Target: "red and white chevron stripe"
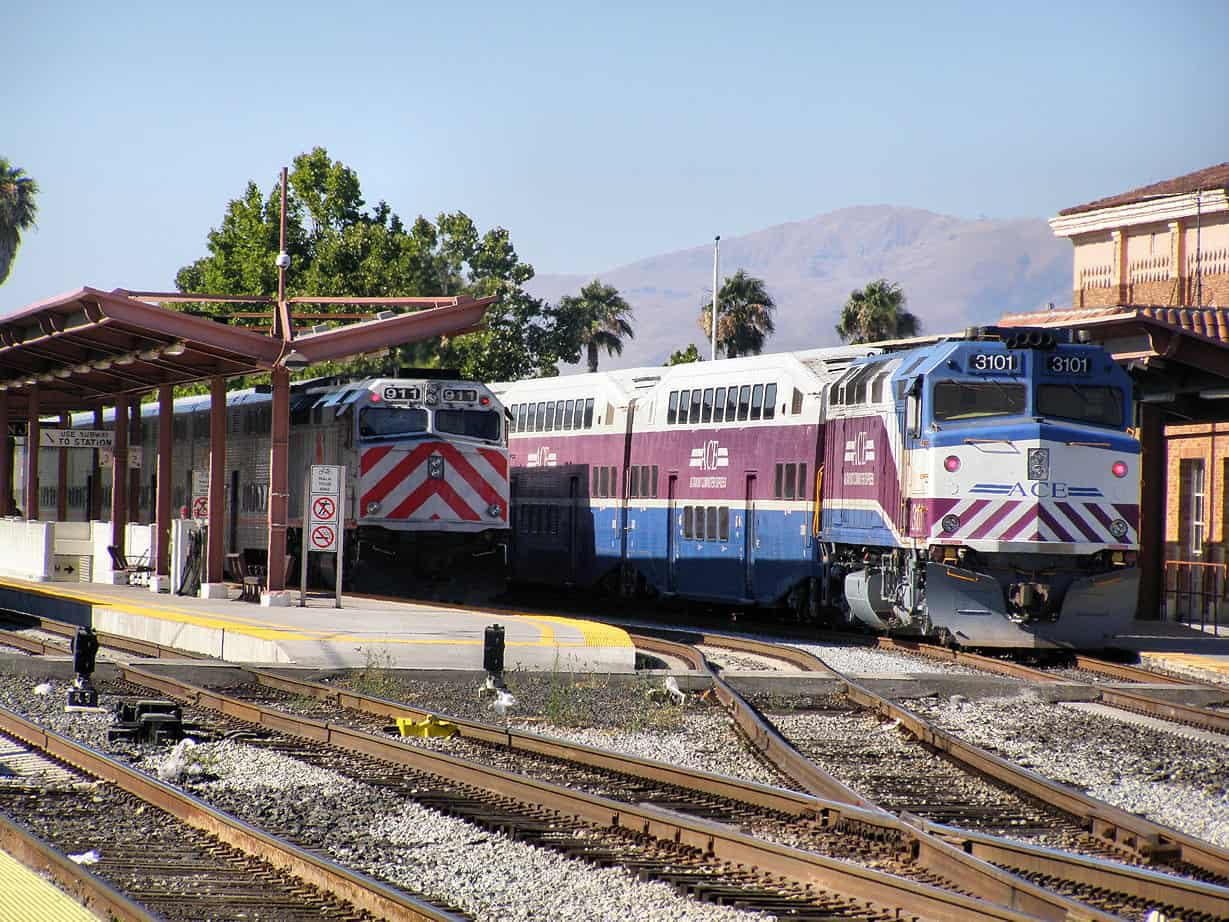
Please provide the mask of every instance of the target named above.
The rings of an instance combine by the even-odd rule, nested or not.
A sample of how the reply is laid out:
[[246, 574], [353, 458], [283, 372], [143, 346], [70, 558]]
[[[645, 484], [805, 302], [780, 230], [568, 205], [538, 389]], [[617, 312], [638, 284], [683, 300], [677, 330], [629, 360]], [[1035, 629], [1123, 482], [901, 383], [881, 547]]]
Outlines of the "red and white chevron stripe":
[[[360, 516], [377, 521], [396, 522], [448, 522], [487, 523], [496, 527], [506, 527], [508, 515], [508, 464], [506, 451], [500, 448], [472, 446], [449, 442], [431, 440], [407, 445], [380, 445], [362, 450], [360, 460]], [[432, 464], [442, 468], [442, 476], [431, 477]], [[487, 514], [491, 505], [499, 508], [499, 518]], [[369, 516], [368, 510], [373, 503], [378, 503], [378, 511]]]
[[[1138, 505], [1089, 501], [987, 500], [987, 499], [951, 501], [951, 507], [932, 516], [931, 538], [973, 541], [1092, 543], [1121, 545], [1138, 543]], [[1112, 535], [1109, 525], [1116, 519], [1123, 519], [1128, 525], [1127, 534], [1120, 539]], [[958, 516], [960, 525], [954, 532], [943, 531], [942, 518], [950, 514]]]

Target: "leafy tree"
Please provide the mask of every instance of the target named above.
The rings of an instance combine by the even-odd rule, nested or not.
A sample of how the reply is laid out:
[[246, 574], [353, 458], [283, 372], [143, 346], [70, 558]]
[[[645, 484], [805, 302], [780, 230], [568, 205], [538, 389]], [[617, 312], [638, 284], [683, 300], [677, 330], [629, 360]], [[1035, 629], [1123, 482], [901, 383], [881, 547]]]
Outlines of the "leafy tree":
[[669, 359], [665, 364], [668, 366], [697, 362], [701, 360], [701, 356], [696, 345], [692, 343], [684, 350], [677, 350], [672, 353]]
[[[486, 314], [486, 327], [479, 332], [398, 347], [381, 354], [311, 367], [305, 375], [388, 373], [403, 365], [456, 367], [477, 380], [513, 379], [528, 374], [553, 374], [555, 362], [579, 360], [577, 332], [558, 322], [558, 312], [526, 293], [522, 286], [534, 276], [533, 266], [520, 261], [507, 230], [497, 227], [482, 233], [463, 212], [441, 213], [434, 222], [421, 216], [407, 226], [383, 200], [367, 210], [357, 174], [319, 147], [295, 158], [288, 176], [287, 249], [292, 261], [286, 278], [289, 296], [500, 296]], [[241, 197], [229, 202], [221, 224], [207, 235], [208, 255], [179, 270], [175, 282], [182, 292], [272, 296], [276, 294], [280, 196], [277, 182], [266, 195], [251, 181]], [[345, 313], [354, 309], [343, 305], [312, 305], [311, 313]], [[209, 313], [233, 313], [234, 306], [199, 304], [190, 307]]]
[[[775, 332], [773, 313], [776, 304], [767, 291], [763, 280], [746, 274], [745, 270], [740, 269], [724, 280], [719, 294], [717, 334], [718, 351], [724, 349], [727, 358], [761, 353], [768, 336]], [[712, 308], [711, 302], [702, 308], [698, 322], [701, 329], [711, 336]]]
[[869, 283], [862, 289], [852, 291], [842, 310], [836, 331], [842, 340], [851, 344], [858, 344], [905, 338], [917, 335], [921, 328], [920, 320], [905, 308], [906, 298], [899, 285], [882, 278]]
[[579, 291], [579, 296], [565, 296], [560, 301], [559, 310], [567, 316], [563, 322], [578, 331], [578, 342], [586, 351], [589, 372], [597, 372], [599, 349], [605, 349], [608, 355], [622, 355], [624, 338], [634, 338], [634, 331], [630, 323], [633, 310], [615, 288], [595, 279]]
[[0, 157], [0, 285], [7, 279], [20, 242], [22, 232], [33, 226], [37, 209], [35, 198], [39, 190], [36, 182], [28, 176], [22, 168], [12, 166], [7, 159]]

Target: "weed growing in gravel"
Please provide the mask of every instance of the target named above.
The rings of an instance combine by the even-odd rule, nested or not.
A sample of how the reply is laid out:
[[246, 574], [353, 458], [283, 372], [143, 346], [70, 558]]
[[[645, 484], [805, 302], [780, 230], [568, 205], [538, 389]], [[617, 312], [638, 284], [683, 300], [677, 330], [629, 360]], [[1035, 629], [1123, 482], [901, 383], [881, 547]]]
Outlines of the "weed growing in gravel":
[[367, 695], [383, 698], [396, 698], [399, 688], [393, 669], [393, 660], [390, 652], [368, 648], [358, 647], [358, 651], [364, 655], [364, 666], [350, 677], [347, 683], [352, 689]]

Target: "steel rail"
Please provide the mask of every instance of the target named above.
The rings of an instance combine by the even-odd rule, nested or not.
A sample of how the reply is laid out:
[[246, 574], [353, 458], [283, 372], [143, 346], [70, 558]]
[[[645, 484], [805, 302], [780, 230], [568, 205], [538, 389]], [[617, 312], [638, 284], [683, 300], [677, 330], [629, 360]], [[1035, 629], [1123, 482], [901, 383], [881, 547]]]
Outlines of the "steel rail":
[[[1056, 895], [980, 861], [983, 891], [994, 884], [995, 899], [970, 897], [828, 857], [755, 838], [728, 826], [647, 805], [621, 802], [465, 760], [356, 729], [292, 715], [130, 666], [117, 669], [123, 679], [249, 723], [431, 774], [525, 804], [545, 808], [601, 828], [619, 828], [677, 845], [688, 846], [734, 866], [752, 867], [769, 876], [941, 920], [1068, 918], [1111, 920], [1116, 918]], [[972, 860], [936, 837], [916, 835], [887, 815], [869, 812], [863, 817], [883, 827], [904, 832], [915, 844], [930, 870], [965, 883]], [[852, 807], [831, 805], [846, 816], [852, 816]]]
[[[145, 658], [185, 659], [190, 660], [212, 660], [213, 658], [203, 654], [185, 650], [154, 642], [107, 632], [94, 631], [101, 647], [118, 650]], [[0, 643], [25, 649], [38, 654], [62, 654], [68, 651], [8, 629], [0, 629]], [[37, 621], [39, 630], [72, 640], [78, 630], [76, 625], [36, 615], [22, 615], [22, 619], [33, 619]], [[34, 644], [42, 644], [41, 649], [36, 649]]]
[[95, 915], [118, 922], [160, 922], [160, 917], [153, 914], [115, 889], [108, 883], [90, 872], [85, 866], [77, 864], [0, 812], [0, 849], [33, 871], [54, 880], [66, 893]]
[[460, 922], [461, 917], [409, 896], [373, 879], [304, 850], [213, 808], [189, 794], [122, 764], [87, 746], [40, 727], [0, 705], [0, 730], [85, 773], [106, 781], [246, 854], [267, 862], [275, 867], [378, 917], [407, 922]]
[[955, 651], [929, 644], [881, 638], [879, 644], [882, 649], [908, 651], [931, 658], [950, 661], [993, 673], [1009, 675], [1049, 684], [1063, 683], [1076, 684], [1095, 689], [1099, 700], [1106, 705], [1223, 734], [1229, 734], [1229, 714], [1208, 709], [1161, 700], [1145, 693], [1121, 689], [1112, 689], [1076, 680], [1071, 680], [1020, 664], [962, 651]]
[[[1194, 908], [1205, 905], [1218, 906], [1217, 915], [1229, 916], [1229, 889], [1154, 872], [1139, 875], [1125, 865], [1098, 862], [1068, 853], [953, 828], [905, 814], [901, 821], [923, 832], [940, 832], [965, 852], [981, 858], [998, 854], [989, 845], [997, 842], [1019, 859], [1028, 857], [1021, 867], [1064, 880], [1087, 884], [1086, 861], [1096, 868], [1097, 885], [1144, 900], [1155, 899], [1156, 877], [1177, 881], [1179, 890], [1199, 894]], [[1082, 795], [965, 743], [946, 751], [968, 767], [998, 779], [1090, 823], [1093, 832], [1105, 838], [1111, 827], [1096, 823], [1107, 815], [1119, 820], [1137, 820], [1145, 830], [1153, 824]], [[849, 698], [883, 713], [880, 704], [916, 738], [933, 746], [942, 738], [956, 739], [932, 727], [921, 718], [853, 682], [809, 652], [788, 645], [777, 647], [763, 642], [726, 635], [712, 635], [701, 632], [687, 632], [701, 634], [707, 644], [738, 651], [756, 652], [790, 661], [804, 670], [834, 675], [843, 685]], [[697, 668], [705, 664], [703, 653], [691, 647], [690, 654], [674, 645], [657, 647]], [[1220, 860], [1229, 859], [1229, 852], [1187, 836], [1195, 847], [1206, 847], [1220, 853]], [[967, 836], [984, 844], [981, 852], [969, 847], [962, 837]], [[1088, 814], [1083, 799], [1109, 812]], [[663, 645], [669, 642], [632, 635], [638, 647], [645, 639]], [[1082, 802], [1067, 802], [1068, 792], [1082, 798]], [[1149, 855], [1163, 856], [1161, 848], [1155, 846]], [[1158, 832], [1182, 835], [1157, 825]], [[1109, 839], [1116, 844], [1126, 844], [1120, 839]], [[1029, 776], [1018, 780], [1016, 772]], [[786, 771], [786, 762], [778, 766]]]

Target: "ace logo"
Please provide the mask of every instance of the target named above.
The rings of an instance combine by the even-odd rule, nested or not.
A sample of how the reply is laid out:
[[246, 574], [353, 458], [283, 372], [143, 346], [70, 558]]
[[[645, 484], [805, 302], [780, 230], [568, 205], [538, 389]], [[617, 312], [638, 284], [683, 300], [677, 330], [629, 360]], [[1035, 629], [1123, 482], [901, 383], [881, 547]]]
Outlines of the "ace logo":
[[862, 466], [873, 463], [876, 457], [874, 441], [870, 438], [866, 432], [858, 432], [854, 438], [846, 441], [843, 462], [855, 466]]

